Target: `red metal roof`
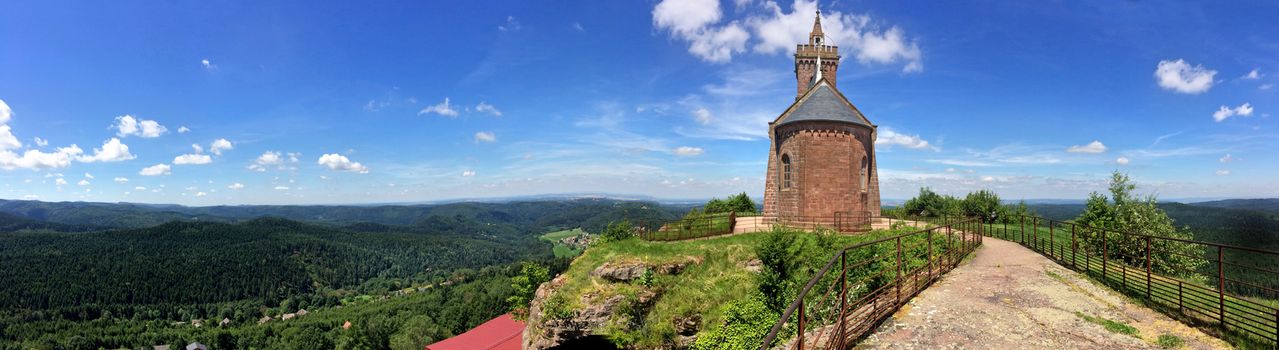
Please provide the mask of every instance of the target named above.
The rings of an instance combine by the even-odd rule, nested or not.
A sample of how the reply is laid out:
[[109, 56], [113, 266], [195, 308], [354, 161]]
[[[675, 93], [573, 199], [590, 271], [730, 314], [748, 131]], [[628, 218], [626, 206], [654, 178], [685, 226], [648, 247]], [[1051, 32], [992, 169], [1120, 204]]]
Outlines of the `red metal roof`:
[[427, 346], [426, 350], [520, 350], [522, 345], [522, 333], [526, 324], [516, 320], [509, 314], [504, 314], [461, 334]]

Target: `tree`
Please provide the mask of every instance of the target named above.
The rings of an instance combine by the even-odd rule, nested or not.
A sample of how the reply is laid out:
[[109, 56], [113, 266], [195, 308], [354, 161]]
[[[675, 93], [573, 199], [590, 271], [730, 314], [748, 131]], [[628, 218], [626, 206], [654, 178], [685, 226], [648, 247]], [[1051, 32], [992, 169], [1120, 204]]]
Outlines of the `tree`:
[[[1110, 197], [1096, 192], [1090, 194], [1084, 212], [1074, 221], [1079, 224], [1098, 229], [1084, 234], [1084, 240], [1096, 255], [1103, 252], [1103, 238], [1110, 257], [1133, 266], [1141, 266], [1146, 263], [1147, 245], [1146, 238], [1130, 235], [1137, 234], [1176, 239], [1192, 239], [1194, 235], [1186, 228], [1178, 229], [1164, 211], [1157, 207], [1157, 199], [1153, 195], [1138, 199], [1133, 193], [1136, 188], [1127, 175], [1117, 171], [1112, 173], [1111, 183], [1109, 187]], [[1192, 279], [1203, 279], [1197, 272], [1206, 262], [1202, 257], [1204, 253], [1202, 246], [1162, 239], [1151, 239], [1149, 253], [1152, 266], [1161, 274]]]
[[521, 273], [511, 278], [511, 285], [514, 292], [507, 300], [512, 311], [512, 315], [519, 320], [524, 320], [528, 315], [528, 308], [529, 304], [535, 296], [536, 290], [541, 284], [550, 280], [548, 269], [540, 264], [532, 263], [524, 263], [521, 269]]
[[707, 214], [729, 213], [746, 214], [757, 214], [757, 207], [755, 203], [745, 192], [743, 192], [729, 197], [723, 200], [717, 198], [713, 198], [704, 205], [702, 213]]
[[947, 215], [957, 215], [961, 213], [960, 204], [960, 200], [952, 196], [946, 195], [941, 195], [934, 192], [929, 188], [920, 188], [920, 192], [916, 197], [906, 201], [902, 206], [906, 215], [913, 215], [929, 217], [935, 217]]
[[997, 218], [1005, 216], [1004, 208], [1000, 203], [1000, 198], [994, 192], [987, 190], [980, 190], [976, 192], [970, 192], [961, 203], [961, 207], [965, 216], [981, 218], [984, 223], [993, 223]]

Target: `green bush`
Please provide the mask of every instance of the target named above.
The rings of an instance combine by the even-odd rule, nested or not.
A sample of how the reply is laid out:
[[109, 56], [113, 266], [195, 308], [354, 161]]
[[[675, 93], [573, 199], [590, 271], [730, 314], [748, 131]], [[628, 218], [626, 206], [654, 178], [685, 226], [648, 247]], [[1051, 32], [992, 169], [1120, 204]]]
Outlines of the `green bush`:
[[940, 195], [930, 189], [925, 187], [920, 189], [920, 193], [916, 197], [906, 201], [901, 208], [904, 213], [911, 216], [936, 217], [948, 215], [958, 215], [962, 213], [961, 205], [961, 201], [957, 198], [947, 195]]
[[[725, 307], [725, 321], [723, 325], [712, 330], [700, 333], [691, 349], [704, 350], [714, 349], [719, 350], [750, 350], [759, 349], [762, 341], [780, 317], [780, 314], [768, 306], [765, 295], [757, 294], [749, 298], [729, 303]], [[776, 339], [781, 340], [789, 337], [780, 334]]]
[[791, 300], [788, 298], [797, 265], [800, 261], [797, 251], [793, 249], [796, 239], [793, 233], [783, 230], [774, 230], [769, 235], [756, 249], [757, 256], [761, 261], [762, 269], [759, 275], [759, 289], [763, 296], [766, 304], [775, 312], [779, 312], [787, 307]]
[[629, 220], [622, 220], [609, 223], [602, 233], [600, 235], [600, 240], [603, 242], [610, 242], [623, 240], [631, 238], [635, 236], [634, 227]]
[[722, 200], [715, 198], [707, 202], [702, 211], [705, 214], [734, 213], [741, 215], [754, 215], [758, 213], [756, 204], [753, 201], [744, 191], [742, 193], [728, 197], [727, 199]]
[[512, 311], [512, 315], [519, 320], [524, 320], [527, 316], [529, 302], [534, 298], [537, 289], [541, 284], [550, 280], [549, 272], [547, 268], [535, 263], [524, 263], [520, 274], [511, 278], [511, 285], [514, 292], [507, 300]]

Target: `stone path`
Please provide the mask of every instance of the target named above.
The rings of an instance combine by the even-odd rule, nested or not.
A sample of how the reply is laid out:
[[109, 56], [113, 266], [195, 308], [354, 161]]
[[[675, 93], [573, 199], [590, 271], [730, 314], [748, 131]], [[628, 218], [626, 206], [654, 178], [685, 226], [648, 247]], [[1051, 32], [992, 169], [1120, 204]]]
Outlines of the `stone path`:
[[[1155, 339], [1164, 334], [1171, 334], [1184, 340], [1186, 349], [1230, 349], [1228, 344], [1152, 310], [1129, 301], [1117, 293], [1098, 285], [1030, 250], [1015, 243], [986, 237], [972, 260], [954, 269], [903, 307], [856, 348], [863, 349], [1159, 349]], [[1110, 332], [1100, 325], [1083, 320], [1081, 314], [1120, 322], [1138, 328], [1136, 336]]]

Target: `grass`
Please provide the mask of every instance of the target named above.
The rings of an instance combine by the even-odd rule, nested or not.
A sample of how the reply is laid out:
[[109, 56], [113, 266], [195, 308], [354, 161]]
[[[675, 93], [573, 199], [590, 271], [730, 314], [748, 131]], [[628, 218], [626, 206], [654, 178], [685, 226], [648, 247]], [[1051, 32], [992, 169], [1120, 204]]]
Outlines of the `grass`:
[[1156, 343], [1162, 348], [1169, 349], [1181, 348], [1184, 344], [1184, 340], [1174, 335], [1168, 334], [1164, 334], [1159, 336]]
[[564, 257], [571, 258], [580, 255], [583, 250], [574, 248], [559, 242], [562, 239], [575, 236], [586, 233], [586, 232], [579, 228], [557, 231], [544, 234], [539, 237], [539, 239], [553, 243], [553, 253], [555, 257]]
[[1111, 320], [1098, 316], [1095, 317], [1084, 314], [1080, 312], [1076, 312], [1077, 316], [1089, 322], [1103, 326], [1107, 330], [1114, 333], [1122, 334], [1136, 337], [1138, 332], [1136, 328], [1121, 322]]
[[[591, 271], [606, 263], [642, 263], [653, 265], [697, 259], [702, 262], [691, 265], [678, 275], [654, 275], [650, 280], [652, 290], [660, 291], [660, 295], [646, 312], [639, 314], [616, 312], [610, 325], [597, 332], [624, 346], [639, 348], [656, 348], [669, 344], [676, 336], [673, 320], [697, 314], [702, 316], [702, 331], [723, 324], [724, 305], [747, 298], [758, 290], [757, 273], [746, 270], [746, 262], [756, 259], [755, 247], [771, 233], [756, 232], [699, 240], [668, 242], [656, 242], [632, 239], [593, 245], [574, 261], [563, 275], [569, 279], [554, 294], [568, 303], [563, 306], [571, 310], [581, 309], [581, 296], [590, 295], [597, 301], [620, 295], [630, 301], [646, 288], [638, 283], [611, 283], [590, 276]], [[837, 249], [858, 243], [904, 232], [884, 230], [855, 235], [798, 233], [794, 245], [801, 255], [801, 270], [818, 269], [827, 262]], [[639, 329], [629, 330], [626, 323], [640, 324]], [[810, 276], [800, 276], [806, 281]]]

